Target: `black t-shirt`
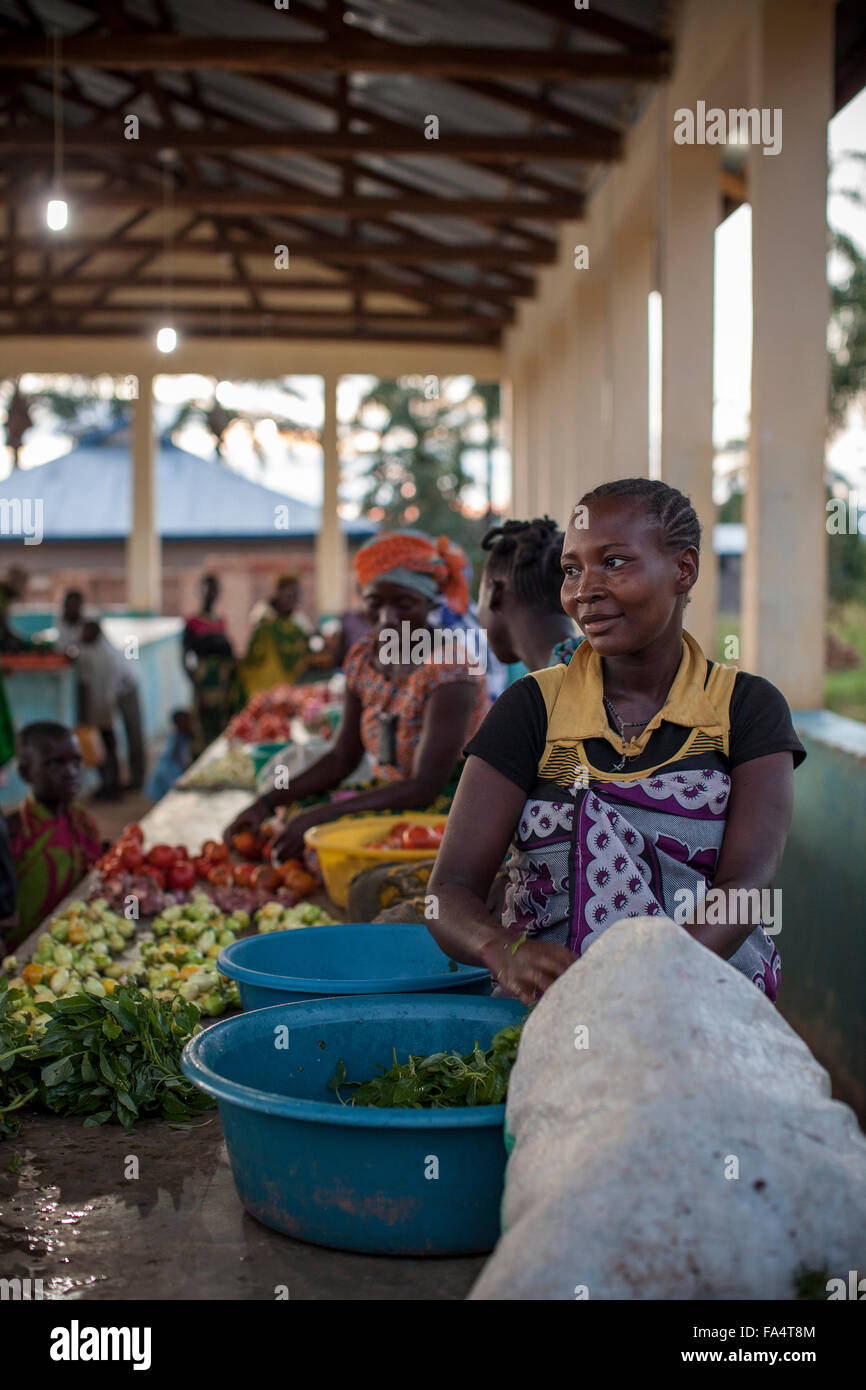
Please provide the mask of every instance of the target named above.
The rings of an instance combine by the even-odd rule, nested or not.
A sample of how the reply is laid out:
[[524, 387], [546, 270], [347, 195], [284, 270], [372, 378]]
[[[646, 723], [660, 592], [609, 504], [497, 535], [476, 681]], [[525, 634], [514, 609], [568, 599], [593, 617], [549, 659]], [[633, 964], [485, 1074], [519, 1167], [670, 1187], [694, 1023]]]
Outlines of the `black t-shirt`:
[[[538, 781], [538, 767], [544, 751], [547, 726], [546, 706], [538, 683], [529, 674], [508, 687], [496, 700], [477, 733], [464, 749], [465, 754], [480, 757], [529, 795]], [[763, 677], [737, 672], [730, 703], [729, 756], [724, 759], [726, 772], [750, 760], [781, 751], [791, 751], [796, 768], [807, 756], [795, 732], [787, 702], [779, 690]], [[654, 768], [674, 756], [686, 739], [683, 726], [663, 721], [639, 756], [627, 762], [628, 773]], [[585, 745], [588, 759], [599, 771], [612, 771], [622, 756], [604, 739], [589, 739]], [[713, 663], [707, 661], [708, 678]]]

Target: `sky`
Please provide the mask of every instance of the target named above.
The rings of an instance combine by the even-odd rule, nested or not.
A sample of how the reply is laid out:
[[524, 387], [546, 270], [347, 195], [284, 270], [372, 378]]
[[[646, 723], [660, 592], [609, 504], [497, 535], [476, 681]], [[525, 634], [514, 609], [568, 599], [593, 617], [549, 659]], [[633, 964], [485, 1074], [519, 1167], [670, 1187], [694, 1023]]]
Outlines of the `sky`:
[[[279, 418], [289, 415], [312, 433], [321, 427], [323, 401], [320, 377], [287, 377], [280, 383], [213, 382], [204, 377], [164, 375], [155, 379], [158, 428], [167, 428], [183, 401], [213, 394], [224, 407], [252, 412], [259, 418], [255, 428], [256, 451], [250, 429], [235, 425], [226, 440], [226, 458], [237, 471], [278, 491], [315, 504], [322, 499], [321, 453], [314, 438], [288, 440], [279, 433]], [[715, 401], [713, 431], [716, 450], [747, 437], [749, 426], [751, 353], [751, 209], [745, 204], [719, 226], [716, 235], [714, 393]], [[832, 119], [827, 133], [831, 169], [827, 207], [829, 224], [848, 233], [866, 253], [866, 208], [843, 196], [843, 190], [860, 187], [866, 192], [866, 165], [845, 157], [852, 151], [866, 152], [866, 89]], [[861, 407], [851, 412], [846, 426], [828, 448], [828, 463], [866, 495], [866, 413]], [[659, 296], [651, 296], [649, 312], [651, 395], [651, 475], [658, 473]], [[21, 455], [22, 467], [33, 467], [65, 453], [74, 441], [62, 434], [34, 428], [28, 437]], [[368, 376], [343, 377], [338, 390], [338, 416], [345, 426], [375, 379]], [[352, 474], [357, 472], [356, 451], [345, 427], [340, 432], [340, 448], [346, 476], [342, 493], [346, 515], [354, 515]], [[202, 423], [191, 422], [174, 436], [179, 445], [203, 456], [212, 455], [212, 438]], [[506, 507], [510, 487], [508, 455], [503, 448], [493, 450], [494, 506]], [[485, 500], [481, 486], [486, 459], [480, 448], [467, 454], [466, 467], [479, 481], [467, 501], [480, 508]], [[469, 378], [442, 378], [439, 391], [458, 400], [471, 386]], [[717, 456], [718, 501], [726, 494], [720, 478], [726, 455]], [[6, 450], [0, 447], [0, 479], [11, 467]], [[23, 390], [36, 389], [40, 379], [23, 377]], [[101, 381], [106, 392], [113, 388], [110, 377]]]

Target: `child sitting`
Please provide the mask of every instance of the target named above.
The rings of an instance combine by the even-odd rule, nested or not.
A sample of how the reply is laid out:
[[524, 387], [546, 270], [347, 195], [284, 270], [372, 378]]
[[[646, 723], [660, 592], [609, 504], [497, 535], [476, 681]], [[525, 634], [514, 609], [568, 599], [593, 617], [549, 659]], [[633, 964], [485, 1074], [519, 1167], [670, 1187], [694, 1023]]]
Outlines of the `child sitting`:
[[99, 831], [93, 819], [74, 801], [81, 788], [83, 763], [79, 741], [73, 732], [59, 723], [39, 721], [22, 728], [17, 739], [18, 769], [22, 778], [31, 785], [32, 793], [7, 820], [17, 878], [18, 924], [7, 937], [10, 946], [25, 938], [73, 889], [102, 854]]
[[191, 713], [184, 709], [176, 709], [171, 716], [174, 730], [167, 741], [157, 764], [150, 776], [145, 790], [148, 797], [155, 801], [161, 799], [169, 790], [190, 764], [193, 729]]

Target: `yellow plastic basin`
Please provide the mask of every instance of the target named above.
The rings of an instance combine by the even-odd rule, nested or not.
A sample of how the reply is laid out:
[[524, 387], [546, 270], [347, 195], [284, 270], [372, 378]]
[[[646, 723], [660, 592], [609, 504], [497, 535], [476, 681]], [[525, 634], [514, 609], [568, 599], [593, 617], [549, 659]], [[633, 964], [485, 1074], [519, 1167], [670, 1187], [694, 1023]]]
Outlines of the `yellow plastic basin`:
[[436, 851], [430, 848], [413, 850], [365, 848], [365, 841], [385, 839], [391, 827], [401, 821], [414, 825], [434, 826], [445, 823], [446, 815], [420, 812], [408, 812], [404, 814], [373, 814], [360, 817], [343, 817], [336, 821], [310, 828], [304, 835], [305, 843], [315, 850], [318, 856], [327, 892], [334, 903], [342, 908], [347, 906], [350, 880], [358, 873], [376, 864], [386, 862], [419, 862], [435, 856]]

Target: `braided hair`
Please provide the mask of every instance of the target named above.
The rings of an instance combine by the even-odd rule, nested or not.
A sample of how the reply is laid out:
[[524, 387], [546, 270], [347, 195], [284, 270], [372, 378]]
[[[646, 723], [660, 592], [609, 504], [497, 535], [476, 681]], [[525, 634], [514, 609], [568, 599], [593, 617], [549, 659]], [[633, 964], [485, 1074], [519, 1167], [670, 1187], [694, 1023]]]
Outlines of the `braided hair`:
[[528, 608], [547, 613], [562, 614], [560, 592], [562, 584], [561, 554], [565, 536], [552, 519], [546, 516], [529, 521], [509, 520], [487, 531], [481, 542], [482, 549], [489, 553], [485, 568], [489, 578], [506, 578], [519, 602]]
[[693, 547], [700, 553], [701, 526], [690, 499], [678, 490], [660, 481], [642, 477], [615, 480], [602, 484], [582, 496], [579, 506], [604, 497], [629, 497], [640, 501], [658, 521], [662, 548], [669, 551]]

